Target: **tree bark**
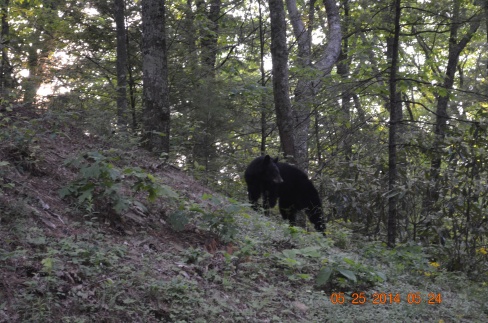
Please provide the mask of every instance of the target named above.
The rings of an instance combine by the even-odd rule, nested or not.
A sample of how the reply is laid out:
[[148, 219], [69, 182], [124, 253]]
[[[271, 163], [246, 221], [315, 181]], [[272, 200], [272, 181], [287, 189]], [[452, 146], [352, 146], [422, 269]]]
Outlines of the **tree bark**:
[[443, 92], [438, 95], [436, 111], [436, 119], [434, 131], [435, 137], [432, 149], [434, 154], [431, 161], [430, 176], [430, 185], [424, 201], [424, 212], [429, 213], [432, 207], [439, 199], [438, 185], [442, 160], [442, 154], [437, 147], [441, 147], [447, 130], [447, 123], [449, 116], [447, 111], [451, 93], [454, 84], [455, 76], [460, 54], [464, 49], [480, 26], [481, 22], [481, 14], [474, 17], [469, 24], [469, 29], [463, 37], [459, 40], [458, 33], [461, 26], [460, 16], [461, 4], [461, 0], [454, 0], [453, 10], [450, 28], [449, 47], [448, 60], [442, 86]]
[[[337, 64], [337, 74], [341, 76], [343, 87], [341, 95], [341, 118], [340, 120], [341, 124], [340, 128], [341, 134], [344, 139], [339, 144], [338, 150], [343, 151], [346, 162], [350, 160], [352, 153], [352, 147], [351, 142], [349, 139], [349, 132], [351, 121], [351, 101], [352, 95], [347, 81], [350, 73], [350, 62], [348, 59], [348, 39], [347, 37], [342, 40], [342, 47]], [[349, 0], [343, 0], [344, 20], [346, 28], [349, 26]], [[345, 173], [346, 178], [351, 174]]]
[[194, 149], [194, 160], [205, 167], [205, 180], [207, 180], [206, 176], [213, 166], [212, 161], [217, 154], [215, 143], [219, 129], [217, 125], [219, 120], [217, 103], [218, 99], [217, 91], [215, 91], [216, 82], [216, 65], [218, 52], [219, 24], [221, 0], [196, 0], [197, 13], [201, 16], [206, 17], [198, 25], [199, 44], [200, 52], [200, 66], [199, 83], [196, 89], [205, 95], [200, 100], [194, 104], [201, 122], [200, 132], [202, 134], [196, 138]]
[[201, 62], [203, 67], [206, 67], [205, 73], [210, 73], [213, 78], [214, 75], [218, 48], [217, 47], [219, 26], [218, 21], [220, 16], [221, 0], [213, 0], [209, 1], [209, 8], [207, 12], [204, 0], [200, 0], [196, 2], [197, 9], [206, 15], [207, 19], [207, 24], [205, 28], [201, 28], [200, 32]]
[[168, 75], [166, 43], [165, 24], [165, 0], [142, 0], [142, 32], [143, 80], [143, 94], [145, 104], [143, 114], [143, 143], [147, 149], [157, 154], [169, 154], [170, 121], [170, 113]]
[[322, 76], [326, 76], [330, 74], [333, 67], [337, 61], [340, 54], [341, 49], [342, 33], [341, 29], [339, 9], [336, 4], [335, 0], [324, 0], [324, 4], [326, 9], [328, 26], [327, 39], [328, 41], [321, 59], [315, 64], [315, 68], [316, 68], [322, 72]]
[[[298, 46], [298, 57], [297, 64], [301, 69], [314, 68], [320, 70], [323, 77], [329, 75], [340, 54], [342, 37], [341, 32], [339, 10], [334, 0], [324, 0], [324, 4], [327, 12], [328, 30], [328, 43], [321, 58], [314, 67], [312, 66], [311, 55], [311, 35], [313, 20], [314, 0], [310, 2], [309, 23], [308, 30], [300, 16], [295, 0], [286, 0], [288, 12]], [[295, 119], [295, 149], [297, 166], [306, 171], [308, 168], [308, 139], [310, 127], [310, 121], [311, 109], [314, 104], [314, 98], [317, 92], [320, 82], [313, 77], [307, 76], [311, 73], [304, 73], [304, 75], [299, 77], [294, 93], [295, 97], [293, 109], [293, 115]]]
[[286, 42], [286, 26], [284, 6], [282, 0], [269, 0], [269, 4], [271, 25], [271, 47], [272, 63], [273, 85], [273, 90], [275, 107], [280, 138], [285, 157], [290, 162], [295, 163], [295, 125], [291, 107], [291, 102], [289, 96], [289, 83], [288, 79], [289, 75], [288, 66], [288, 50]]
[[[50, 56], [57, 50], [57, 35], [56, 24], [53, 20], [57, 14], [61, 3], [55, 1], [46, 3], [42, 13], [40, 12], [41, 17], [36, 18], [35, 21], [45, 21], [45, 23], [35, 26], [29, 36], [30, 44], [24, 43], [21, 45], [27, 45], [24, 49], [27, 54], [27, 67], [29, 71], [29, 76], [22, 79], [23, 99], [24, 103], [29, 105], [35, 102], [38, 91], [42, 83], [51, 76], [52, 71], [49, 67]], [[34, 19], [32, 22], [35, 24]]]
[[[295, 126], [295, 159], [298, 167], [306, 172], [308, 168], [308, 140], [310, 121], [311, 108], [313, 105], [313, 100], [315, 93], [313, 86], [313, 78], [305, 76], [308, 72], [304, 72], [302, 76], [299, 76], [294, 93], [293, 114]], [[311, 34], [303, 22], [297, 7], [295, 0], [286, 0], [289, 17], [297, 41], [298, 49], [297, 66], [304, 70], [311, 67]]]
[[388, 51], [390, 55], [391, 62], [390, 69], [389, 91], [390, 101], [389, 107], [390, 113], [389, 136], [389, 152], [388, 156], [389, 178], [389, 188], [390, 196], [388, 199], [388, 215], [387, 232], [388, 230], [387, 242], [389, 247], [395, 247], [397, 228], [397, 206], [398, 202], [397, 185], [397, 153], [398, 131], [402, 119], [401, 102], [397, 90], [397, 77], [398, 67], [399, 45], [400, 26], [401, 4], [401, 0], [394, 0], [394, 33], [388, 40]]
[[127, 91], [127, 70], [128, 72], [127, 64], [128, 56], [126, 39], [125, 16], [125, 7], [124, 0], [114, 0], [114, 13], [116, 26], [117, 52], [117, 60], [116, 64], [117, 76], [117, 123], [120, 131], [125, 132], [127, 129], [128, 119], [127, 106], [128, 108]]
[[[23, 80], [22, 85], [24, 92], [23, 102], [27, 104], [33, 104], [36, 100], [37, 93], [48, 72], [48, 68], [46, 67], [46, 63], [50, 54], [54, 52], [55, 49], [53, 39], [48, 39], [43, 42], [40, 41], [29, 47], [27, 51], [28, 55], [28, 60], [27, 65], [30, 75]], [[40, 29], [35, 32], [40, 34]]]
[[[259, 28], [260, 50], [260, 72], [261, 76], [260, 83], [263, 89], [266, 87], [266, 74], [264, 66], [265, 48], [265, 33], [262, 14], [261, 1], [258, 1], [259, 17]], [[267, 128], [267, 116], [266, 112], [267, 110], [266, 97], [266, 93], [262, 90], [261, 99], [261, 121], [260, 119], [261, 127], [260, 155], [264, 156], [266, 152]]]
[[8, 19], [8, 14], [9, 0], [3, 0], [0, 8], [1, 22], [0, 41], [1, 51], [0, 74], [0, 94], [5, 98], [5, 94], [13, 87], [12, 76], [12, 69], [9, 61], [8, 54], [8, 50], [10, 34]]

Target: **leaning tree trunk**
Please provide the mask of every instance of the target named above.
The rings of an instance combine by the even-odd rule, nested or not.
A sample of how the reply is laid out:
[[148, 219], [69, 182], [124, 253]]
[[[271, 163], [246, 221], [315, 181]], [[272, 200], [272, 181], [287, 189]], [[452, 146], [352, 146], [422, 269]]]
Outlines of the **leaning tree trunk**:
[[434, 155], [431, 161], [430, 177], [431, 181], [423, 204], [424, 212], [429, 213], [434, 205], [439, 199], [439, 181], [441, 165], [441, 152], [437, 147], [441, 147], [447, 130], [447, 123], [449, 116], [447, 110], [451, 91], [453, 88], [459, 56], [481, 24], [481, 14], [473, 18], [465, 35], [459, 41], [458, 32], [461, 26], [460, 16], [461, 4], [461, 0], [454, 0], [454, 4], [450, 28], [449, 46], [448, 61], [442, 87], [445, 92], [439, 94], [437, 102], [435, 127], [434, 130], [435, 138], [433, 146]]
[[143, 120], [143, 144], [149, 150], [157, 154], [169, 154], [170, 118], [169, 92], [168, 79], [168, 74], [165, 27], [165, 0], [142, 0], [142, 30], [143, 34], [142, 41], [143, 81], [143, 94], [145, 103], [142, 120]]
[[[313, 105], [314, 92], [313, 83], [313, 78], [307, 77], [310, 73], [306, 69], [311, 68], [311, 30], [313, 21], [309, 21], [309, 28], [307, 29], [301, 18], [300, 14], [297, 8], [296, 0], [286, 0], [287, 7], [291, 23], [297, 43], [298, 53], [296, 65], [305, 73], [299, 76], [294, 92], [293, 114], [295, 121], [295, 149], [297, 166], [306, 171], [308, 168], [308, 140], [311, 108]], [[309, 10], [313, 10], [313, 5], [311, 5]]]
[[[334, 0], [324, 0], [324, 4], [327, 12], [328, 30], [328, 43], [319, 62], [313, 67], [311, 60], [311, 36], [314, 8], [314, 1], [310, 4], [309, 25], [308, 30], [301, 18], [297, 7], [296, 0], [286, 0], [290, 19], [298, 46], [298, 60], [297, 65], [303, 69], [314, 68], [320, 71], [321, 77], [329, 75], [340, 54], [341, 46], [341, 32], [339, 10]], [[294, 92], [295, 98], [293, 109], [293, 115], [295, 119], [295, 157], [298, 167], [306, 171], [308, 168], [308, 139], [310, 127], [310, 122], [311, 108], [314, 104], [314, 98], [317, 92], [321, 82], [316, 80], [314, 76], [310, 77], [310, 73], [306, 71], [299, 78]]]

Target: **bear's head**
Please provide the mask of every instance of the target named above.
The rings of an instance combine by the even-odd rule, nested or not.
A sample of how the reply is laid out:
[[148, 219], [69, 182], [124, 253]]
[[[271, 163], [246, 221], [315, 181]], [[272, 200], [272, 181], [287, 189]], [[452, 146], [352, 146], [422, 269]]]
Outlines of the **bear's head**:
[[262, 166], [263, 173], [263, 177], [264, 181], [270, 183], [272, 182], [278, 184], [283, 182], [280, 172], [277, 165], [278, 161], [278, 158], [273, 159], [268, 155], [267, 154], [264, 158]]

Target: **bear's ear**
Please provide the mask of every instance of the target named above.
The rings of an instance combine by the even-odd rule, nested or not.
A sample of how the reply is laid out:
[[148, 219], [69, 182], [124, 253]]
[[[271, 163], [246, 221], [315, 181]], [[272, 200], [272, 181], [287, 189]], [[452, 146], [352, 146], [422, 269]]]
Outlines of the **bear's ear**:
[[271, 159], [269, 155], [266, 155], [264, 158], [264, 164], [268, 164], [270, 162], [270, 158]]

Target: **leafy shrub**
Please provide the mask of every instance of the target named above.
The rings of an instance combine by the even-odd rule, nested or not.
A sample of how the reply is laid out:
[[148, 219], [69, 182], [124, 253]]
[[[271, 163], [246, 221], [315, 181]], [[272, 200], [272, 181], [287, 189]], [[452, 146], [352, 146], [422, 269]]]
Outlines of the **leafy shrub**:
[[342, 258], [343, 263], [331, 262], [326, 266], [321, 269], [316, 278], [316, 285], [319, 287], [324, 287], [328, 282], [330, 289], [337, 288], [341, 290], [367, 289], [386, 280], [386, 275], [370, 266], [365, 265], [348, 258]]
[[[137, 167], [135, 168], [126, 168], [121, 171], [111, 163], [111, 158], [106, 157], [97, 152], [90, 152], [77, 159], [67, 161], [65, 165], [72, 165], [79, 168], [79, 174], [78, 178], [60, 190], [59, 193], [62, 198], [69, 196], [77, 198], [77, 205], [86, 211], [91, 213], [100, 210], [105, 204], [112, 211], [119, 215], [126, 211], [131, 205], [136, 203], [141, 204], [134, 197], [137, 192], [145, 192], [148, 194], [147, 199], [152, 202], [157, 198], [163, 196], [175, 198], [179, 196], [167, 186], [157, 183], [156, 179], [150, 174]], [[132, 179], [130, 188], [131, 196], [127, 196], [123, 192], [121, 185], [129, 179]]]
[[320, 246], [312, 246], [299, 249], [286, 249], [280, 252], [275, 256], [279, 264], [284, 267], [284, 271], [287, 276], [290, 280], [311, 280], [313, 276], [312, 275], [313, 270], [315, 266], [320, 260], [324, 256], [319, 252]]
[[243, 205], [233, 201], [222, 201], [218, 198], [210, 195], [204, 195], [204, 199], [210, 199], [213, 204], [217, 206], [213, 212], [204, 212], [202, 219], [205, 225], [211, 232], [215, 233], [225, 242], [233, 240], [238, 231], [238, 226], [234, 216], [243, 212]]
[[423, 272], [429, 270], [429, 264], [428, 260], [429, 256], [423, 252], [422, 247], [415, 244], [410, 244], [400, 245], [393, 249], [387, 248], [386, 244], [377, 242], [378, 243], [368, 243], [363, 251], [363, 256], [377, 260], [383, 263], [394, 264], [394, 268], [397, 272], [402, 273], [408, 272], [413, 273]]
[[203, 199], [206, 200], [210, 200], [213, 207], [210, 211], [203, 209], [199, 205], [186, 203], [182, 201], [178, 210], [169, 215], [168, 222], [175, 231], [182, 231], [186, 225], [193, 219], [197, 219], [200, 226], [209, 231], [216, 234], [223, 242], [228, 242], [233, 240], [238, 231], [238, 225], [234, 216], [243, 213], [245, 209], [243, 204], [238, 203], [234, 201], [224, 201], [212, 195], [204, 194]]
[[0, 132], [0, 139], [8, 145], [5, 150], [7, 153], [7, 157], [18, 170], [22, 172], [28, 172], [35, 176], [40, 176], [44, 174], [39, 165], [41, 159], [39, 154], [40, 148], [35, 130], [28, 128], [18, 128], [14, 125], [7, 127], [8, 130]]

